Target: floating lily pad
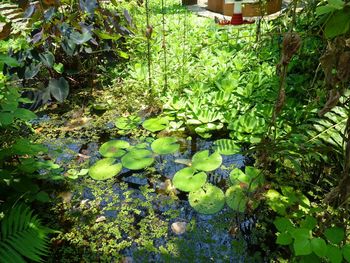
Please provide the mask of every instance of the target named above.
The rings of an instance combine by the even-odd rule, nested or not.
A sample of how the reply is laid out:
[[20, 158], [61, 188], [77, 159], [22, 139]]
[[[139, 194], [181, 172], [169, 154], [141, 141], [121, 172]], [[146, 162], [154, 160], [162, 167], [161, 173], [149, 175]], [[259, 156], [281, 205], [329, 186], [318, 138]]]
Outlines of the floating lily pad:
[[179, 170], [174, 176], [173, 181], [173, 185], [178, 189], [187, 192], [189, 192], [197, 190], [205, 184], [207, 180], [207, 176], [206, 173], [202, 172], [196, 173], [196, 170], [191, 167], [186, 167], [186, 168]]
[[244, 212], [246, 208], [247, 198], [244, 192], [240, 186], [238, 185], [234, 185], [227, 189], [225, 196], [226, 196], [226, 201], [229, 207], [236, 211], [240, 212]]
[[122, 168], [122, 164], [120, 163], [115, 163], [115, 159], [111, 158], [106, 158], [96, 162], [93, 166], [91, 166], [89, 170], [89, 174], [93, 179], [98, 180], [105, 180], [113, 177], [118, 174], [121, 170]]
[[151, 147], [154, 152], [158, 154], [168, 154], [176, 152], [179, 150], [180, 146], [177, 142], [177, 139], [173, 137], [165, 137], [155, 140], [151, 145]]
[[141, 122], [141, 118], [138, 116], [134, 116], [132, 115], [128, 117], [121, 117], [116, 120], [115, 124], [118, 129], [125, 130], [130, 130], [136, 128]]
[[223, 155], [229, 155], [236, 154], [240, 152], [240, 147], [237, 145], [236, 145], [234, 140], [226, 139], [219, 139], [221, 140], [216, 140], [214, 143], [214, 149], [218, 152]]
[[168, 119], [163, 117], [164, 118], [152, 118], [145, 121], [142, 126], [147, 130], [151, 131], [152, 132], [160, 131], [164, 129], [168, 126], [169, 122]]
[[154, 159], [151, 151], [144, 149], [138, 149], [134, 148], [129, 152], [121, 158], [122, 165], [127, 168], [131, 170], [139, 170], [147, 167], [151, 165], [154, 161]]
[[99, 152], [102, 156], [109, 158], [117, 158], [122, 156], [125, 154], [125, 150], [122, 150], [130, 147], [130, 145], [127, 141], [119, 140], [111, 140], [113, 141], [109, 141], [101, 145]]
[[212, 153], [214, 154], [209, 155], [209, 151], [208, 150], [204, 150], [204, 151], [197, 152], [192, 158], [192, 167], [199, 170], [206, 171], [212, 171], [220, 167], [221, 163], [222, 163], [222, 159], [221, 155], [217, 152]]
[[240, 169], [236, 168], [230, 172], [230, 181], [231, 181], [233, 185], [238, 185], [242, 188], [249, 188], [250, 191], [254, 191], [257, 187], [263, 183], [264, 179], [264, 178], [260, 170], [256, 168], [248, 166], [246, 166], [245, 171], [247, 172], [243, 173]]
[[208, 183], [209, 184], [206, 184], [201, 188], [195, 191], [189, 193], [189, 202], [192, 207], [197, 211], [200, 213], [207, 214], [213, 214], [218, 212], [224, 207], [225, 203], [225, 196], [222, 190], [219, 188], [213, 185]]

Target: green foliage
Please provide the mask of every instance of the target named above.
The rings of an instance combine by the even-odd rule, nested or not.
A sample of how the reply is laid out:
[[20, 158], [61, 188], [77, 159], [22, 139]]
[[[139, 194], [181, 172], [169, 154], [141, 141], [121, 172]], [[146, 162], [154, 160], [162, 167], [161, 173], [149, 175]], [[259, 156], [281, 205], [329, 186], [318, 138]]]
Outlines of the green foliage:
[[121, 162], [123, 166], [129, 169], [134, 170], [139, 170], [147, 167], [151, 165], [154, 161], [154, 159], [151, 151], [144, 149], [132, 149], [125, 155], [121, 158]]
[[206, 184], [201, 188], [195, 191], [189, 193], [189, 202], [192, 207], [197, 211], [200, 213], [207, 214], [213, 214], [218, 212], [224, 207], [225, 203], [225, 196], [222, 190], [219, 188], [215, 186], [208, 183], [209, 184]]
[[46, 255], [48, 251], [48, 238], [47, 234], [51, 231], [42, 225], [40, 220], [33, 213], [29, 208], [21, 204], [13, 207], [6, 213], [4, 217], [0, 222], [1, 227], [0, 244], [0, 257], [4, 262], [15, 263], [27, 262], [28, 259], [37, 262], [42, 262], [42, 256]]
[[175, 173], [175, 174], [172, 181], [174, 186], [178, 189], [182, 191], [189, 192], [195, 191], [202, 187], [206, 182], [207, 180], [207, 174], [204, 172], [199, 172], [194, 169], [195, 168], [189, 167], [187, 167], [182, 169]]
[[[19, 6], [16, 10], [20, 10], [18, 17], [25, 17], [26, 25], [19, 34], [29, 39], [30, 45], [18, 50], [11, 55], [19, 59], [20, 65], [10, 64], [5, 71], [13, 77], [15, 72], [18, 78], [22, 79], [26, 87], [26, 91], [31, 93], [35, 99], [33, 109], [53, 98], [61, 102], [66, 99], [72, 86], [91, 86], [97, 72], [105, 72], [104, 66], [111, 63], [111, 59], [124, 59], [129, 57], [121, 46], [122, 38], [132, 34], [127, 27], [131, 28], [132, 22], [130, 16], [125, 9], [124, 14], [126, 18], [124, 23], [117, 12], [107, 8], [97, 2], [93, 4], [89, 1], [73, 1], [45, 5], [37, 5], [31, 2]], [[10, 39], [16, 36], [11, 34], [7, 37]], [[111, 23], [104, 23], [107, 19]], [[19, 24], [17, 20], [13, 25]]]
[[130, 145], [127, 141], [119, 140], [111, 140], [113, 141], [109, 141], [101, 145], [99, 152], [103, 157], [112, 158], [117, 158], [122, 156], [125, 154], [125, 150], [122, 149], [128, 149]]
[[93, 166], [91, 166], [89, 170], [89, 174], [93, 179], [98, 180], [105, 180], [115, 176], [120, 172], [122, 168], [122, 164], [120, 163], [115, 163], [115, 159], [111, 158], [106, 158], [96, 162]]
[[169, 122], [168, 118], [163, 117], [159, 117], [157, 118], [151, 118], [143, 122], [142, 126], [147, 130], [154, 132], [163, 130], [168, 127]]
[[151, 147], [154, 152], [158, 154], [170, 154], [179, 151], [180, 146], [177, 142], [177, 139], [173, 137], [165, 137], [157, 139], [153, 143], [152, 141]]
[[220, 167], [221, 163], [222, 163], [222, 159], [221, 155], [217, 152], [212, 153], [210, 156], [209, 151], [209, 150], [206, 150], [198, 152], [192, 157], [192, 167], [199, 170], [208, 172], [211, 171], [215, 170]]

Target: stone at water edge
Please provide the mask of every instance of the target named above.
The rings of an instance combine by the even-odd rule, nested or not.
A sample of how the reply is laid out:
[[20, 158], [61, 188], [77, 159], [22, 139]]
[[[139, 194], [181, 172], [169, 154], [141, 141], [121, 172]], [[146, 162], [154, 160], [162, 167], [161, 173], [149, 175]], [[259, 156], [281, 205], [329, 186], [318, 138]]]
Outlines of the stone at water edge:
[[104, 216], [100, 216], [95, 220], [95, 224], [96, 223], [102, 222], [106, 220], [106, 217]]
[[173, 232], [174, 233], [178, 235], [180, 235], [186, 232], [186, 228], [187, 224], [186, 222], [179, 222], [181, 221], [172, 223], [171, 228]]

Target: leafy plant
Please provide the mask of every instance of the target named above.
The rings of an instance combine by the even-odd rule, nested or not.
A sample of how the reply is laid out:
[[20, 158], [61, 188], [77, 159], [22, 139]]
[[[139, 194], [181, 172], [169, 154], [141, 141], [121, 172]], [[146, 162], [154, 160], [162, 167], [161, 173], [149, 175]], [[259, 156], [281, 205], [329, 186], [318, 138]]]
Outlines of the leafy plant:
[[195, 168], [189, 167], [187, 167], [182, 169], [175, 173], [175, 174], [172, 181], [174, 186], [178, 189], [182, 191], [189, 192], [195, 191], [202, 187], [207, 181], [207, 174], [204, 172], [199, 172], [194, 169]]
[[0, 222], [1, 227], [0, 244], [0, 258], [6, 262], [15, 263], [27, 262], [28, 259], [37, 262], [42, 262], [42, 257], [48, 253], [48, 234], [51, 230], [43, 226], [40, 221], [27, 206], [22, 204], [14, 206], [7, 214], [6, 212], [4, 217]]
[[180, 147], [181, 146], [177, 143], [177, 139], [173, 137], [164, 137], [158, 139], [153, 142], [152, 141], [151, 147], [154, 152], [158, 154], [170, 154], [178, 151]]
[[150, 131], [153, 132], [164, 130], [168, 126], [169, 122], [168, 118], [163, 117], [160, 117], [156, 118], [151, 118], [144, 121], [142, 125], [145, 129]]

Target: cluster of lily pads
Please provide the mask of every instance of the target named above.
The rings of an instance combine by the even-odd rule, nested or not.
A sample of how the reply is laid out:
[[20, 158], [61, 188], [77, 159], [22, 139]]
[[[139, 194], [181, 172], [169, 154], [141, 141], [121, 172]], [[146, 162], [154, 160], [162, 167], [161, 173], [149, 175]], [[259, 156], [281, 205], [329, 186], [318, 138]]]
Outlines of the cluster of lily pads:
[[[214, 142], [214, 152], [210, 154], [209, 150], [200, 151], [193, 155], [192, 159], [184, 162], [188, 166], [175, 173], [172, 182], [173, 186], [177, 189], [189, 193], [189, 203], [196, 211], [206, 214], [210, 214], [217, 213], [224, 207], [225, 203], [231, 208], [237, 211], [244, 212], [248, 199], [249, 194], [254, 192], [259, 186], [263, 184], [264, 179], [260, 171], [256, 168], [247, 166], [244, 172], [237, 168], [231, 171], [230, 176], [230, 180], [231, 186], [227, 189], [225, 193], [218, 187], [208, 182], [208, 177], [207, 172], [213, 172], [221, 166], [222, 162], [222, 155], [230, 155], [239, 153], [240, 149], [233, 140], [227, 139], [221, 139]], [[163, 137], [152, 141], [151, 143], [140, 143], [136, 145], [131, 145], [128, 141], [122, 140], [111, 140], [101, 145], [99, 152], [104, 158], [98, 161], [89, 168], [89, 175], [96, 180], [105, 180], [113, 177], [119, 174], [123, 167], [132, 170], [140, 170], [150, 166], [153, 164], [157, 155], [171, 154], [179, 151], [180, 145], [177, 138], [173, 137]], [[154, 132], [165, 129], [169, 123], [168, 118], [153, 118], [145, 121], [142, 125], [147, 130]], [[117, 119], [116, 126], [125, 130], [136, 128], [140, 123], [140, 119], [136, 118], [122, 118]]]
[[207, 182], [207, 176], [206, 172], [211, 172], [219, 168], [222, 162], [222, 158], [218, 151], [216, 151], [210, 155], [208, 150], [197, 152], [193, 157], [190, 166], [180, 170], [173, 176], [173, 185], [178, 189], [185, 192], [189, 192], [189, 204], [197, 211], [204, 214], [213, 214], [218, 212], [224, 207], [225, 203], [231, 208], [236, 211], [243, 212], [245, 211], [249, 194], [254, 192], [257, 188], [263, 184], [264, 178], [260, 171], [253, 167], [247, 166], [244, 172], [237, 168], [231, 171], [230, 176], [229, 176], [231, 185], [224, 193], [219, 187]]

